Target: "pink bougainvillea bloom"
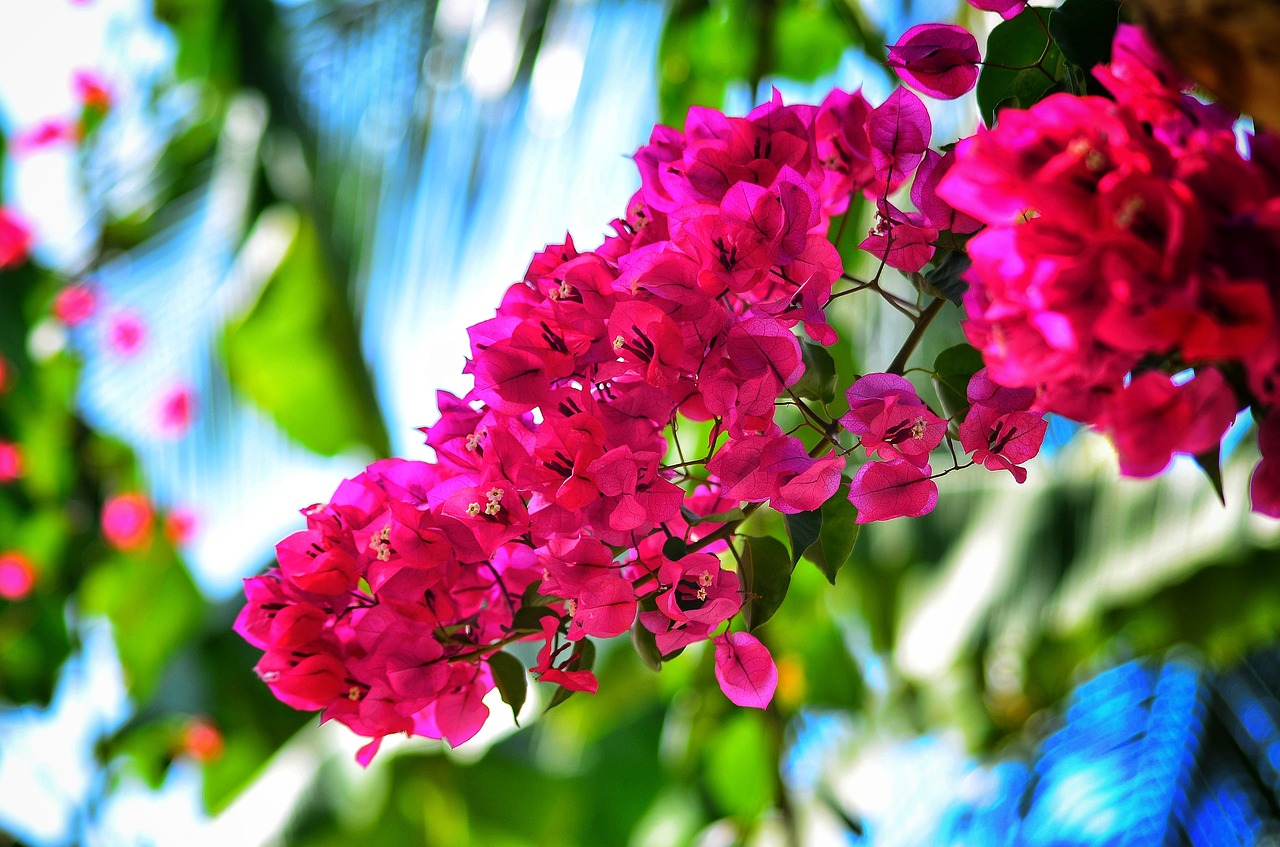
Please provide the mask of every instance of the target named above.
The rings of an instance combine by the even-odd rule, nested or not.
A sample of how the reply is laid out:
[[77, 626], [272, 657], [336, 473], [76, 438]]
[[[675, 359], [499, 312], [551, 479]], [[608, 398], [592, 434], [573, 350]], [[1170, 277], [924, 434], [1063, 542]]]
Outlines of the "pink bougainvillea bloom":
[[0, 207], [0, 269], [16, 267], [27, 260], [32, 240], [32, 234], [28, 226], [15, 213]]
[[22, 599], [30, 592], [35, 582], [35, 570], [29, 559], [22, 554], [15, 551], [0, 553], [0, 597], [13, 601]]
[[615, 574], [606, 574], [597, 577], [588, 582], [574, 604], [574, 612], [566, 637], [570, 640], [579, 640], [587, 635], [603, 638], [611, 638], [626, 632], [634, 622], [637, 608], [635, 591], [629, 581]]
[[876, 174], [875, 183], [872, 187], [877, 195], [884, 196], [905, 182], [921, 162], [930, 142], [932, 125], [927, 109], [919, 97], [904, 87], [897, 87], [883, 104], [872, 111], [866, 125], [871, 147], [871, 158]]
[[1262, 458], [1251, 477], [1250, 492], [1253, 511], [1275, 518], [1280, 518], [1280, 415], [1274, 411], [1258, 426], [1258, 437]]
[[181, 385], [170, 389], [160, 398], [159, 419], [159, 428], [162, 435], [169, 438], [180, 438], [188, 432], [194, 419], [196, 407], [196, 396], [189, 387]]
[[887, 462], [869, 462], [860, 467], [852, 480], [849, 498], [858, 511], [856, 520], [859, 524], [902, 517], [918, 517], [931, 512], [936, 505], [938, 497], [937, 484], [930, 478], [932, 469], [927, 465], [920, 467], [906, 460], [894, 460]]
[[778, 683], [778, 671], [770, 652], [757, 638], [746, 632], [729, 632], [716, 636], [713, 640], [715, 647], [715, 675], [721, 689], [729, 700], [739, 706], [766, 709], [773, 697]]
[[1026, 0], [966, 0], [970, 5], [979, 10], [997, 12], [1003, 18], [1007, 20], [1019, 15], [1026, 6]]
[[12, 140], [13, 152], [17, 155], [24, 155], [36, 152], [62, 143], [75, 144], [80, 141], [81, 132], [77, 122], [61, 119], [48, 119], [31, 128], [17, 134]]
[[84, 107], [101, 112], [109, 111], [113, 99], [110, 89], [102, 78], [94, 71], [81, 69], [74, 72], [72, 82], [77, 97]]
[[198, 520], [196, 514], [190, 510], [176, 507], [165, 516], [163, 523], [163, 531], [166, 538], [175, 546], [183, 546], [189, 543], [194, 537], [198, 527]]
[[915, 26], [905, 32], [895, 45], [889, 47], [886, 63], [905, 82], [918, 91], [939, 99], [955, 99], [972, 89], [978, 77], [978, 64], [981, 58], [976, 40], [973, 35], [961, 27], [947, 24], [927, 23]]
[[868, 453], [888, 460], [903, 459], [921, 467], [927, 465], [929, 453], [940, 444], [945, 434], [946, 423], [931, 411], [918, 396], [913, 385], [903, 377], [885, 373], [872, 373], [855, 380], [846, 393], [850, 409], [841, 419], [840, 424], [861, 439], [862, 446]]
[[20, 478], [23, 470], [22, 453], [17, 444], [5, 441], [0, 441], [0, 484], [12, 482]]
[[52, 307], [53, 315], [68, 327], [75, 327], [92, 317], [96, 310], [98, 302], [98, 296], [94, 287], [88, 283], [76, 283], [63, 288], [55, 297]]
[[142, 495], [137, 493], [126, 493], [108, 499], [104, 505], [101, 520], [103, 532], [109, 543], [117, 549], [127, 552], [142, 549], [150, 542], [154, 513], [149, 501]]
[[140, 317], [130, 312], [119, 312], [112, 316], [107, 327], [107, 344], [112, 351], [122, 356], [133, 356], [140, 351], [146, 339], [146, 326]]
[[1167, 467], [1174, 453], [1199, 454], [1218, 445], [1224, 433], [1234, 420], [1237, 409], [1235, 396], [1218, 370], [1204, 367], [1190, 380], [1178, 385], [1166, 374], [1150, 370], [1133, 378], [1130, 383], [1111, 400], [1101, 424], [1112, 438], [1118, 452], [1121, 472], [1128, 476], [1146, 477], [1155, 475]]
[[975, 403], [970, 408], [959, 430], [960, 440], [965, 451], [971, 453], [973, 461], [991, 470], [1008, 470], [1019, 484], [1025, 481], [1028, 472], [1020, 466], [1039, 452], [1047, 427], [1043, 414], [1025, 411], [1003, 412], [994, 407]]

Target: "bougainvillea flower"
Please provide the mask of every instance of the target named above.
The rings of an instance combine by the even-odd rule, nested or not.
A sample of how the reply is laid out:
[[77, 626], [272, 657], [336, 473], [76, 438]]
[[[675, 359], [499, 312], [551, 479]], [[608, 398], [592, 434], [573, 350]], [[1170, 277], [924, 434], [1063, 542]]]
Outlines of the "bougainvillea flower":
[[0, 484], [12, 482], [20, 478], [23, 472], [22, 452], [18, 445], [11, 442], [0, 440]]
[[32, 241], [32, 233], [26, 223], [9, 209], [0, 208], [0, 269], [16, 267], [26, 261]]
[[16, 135], [12, 142], [13, 152], [17, 155], [27, 155], [62, 143], [77, 144], [81, 138], [79, 123], [61, 119], [48, 119]]
[[1250, 486], [1250, 494], [1253, 511], [1275, 518], [1280, 518], [1280, 416], [1273, 411], [1258, 427], [1258, 440], [1262, 458], [1252, 474]]
[[1008, 470], [1018, 483], [1024, 483], [1027, 471], [1020, 466], [1038, 453], [1047, 429], [1043, 414], [1024, 411], [1003, 412], [994, 407], [975, 403], [970, 408], [959, 429], [960, 440], [965, 451], [972, 454], [972, 460], [990, 470]]
[[893, 69], [902, 80], [915, 89], [938, 99], [954, 99], [969, 91], [976, 84], [981, 57], [975, 37], [962, 27], [947, 24], [928, 23], [915, 26], [905, 32], [894, 45], [889, 47], [886, 65]]
[[101, 524], [104, 535], [109, 543], [117, 549], [128, 552], [141, 549], [150, 543], [154, 514], [151, 504], [141, 493], [127, 493], [109, 498], [104, 505], [101, 517]]
[[138, 354], [145, 342], [147, 333], [146, 326], [141, 317], [131, 312], [118, 312], [110, 317], [106, 330], [106, 342], [109, 349], [120, 356], [132, 356]]
[[20, 600], [28, 594], [34, 586], [36, 575], [34, 567], [27, 557], [16, 551], [0, 552], [0, 597], [12, 601]]
[[190, 388], [184, 385], [179, 385], [171, 388], [161, 396], [158, 417], [159, 431], [165, 438], [180, 438], [189, 431], [196, 412], [196, 396]]
[[52, 311], [55, 317], [68, 327], [78, 326], [93, 316], [97, 308], [98, 296], [94, 286], [86, 282], [69, 285], [59, 291], [52, 304]]
[[927, 109], [919, 97], [905, 88], [898, 86], [882, 105], [873, 110], [867, 120], [867, 133], [870, 141], [872, 162], [876, 173], [876, 182], [872, 188], [881, 197], [894, 190], [906, 181], [923, 159], [924, 152], [928, 149], [932, 132], [932, 124]]
[[946, 423], [929, 409], [919, 397], [913, 385], [900, 375], [874, 372], [855, 380], [846, 393], [850, 409], [841, 419], [840, 424], [859, 437], [868, 454], [891, 460], [901, 459], [921, 467], [927, 465], [930, 452], [940, 444], [945, 434]]
[[849, 498], [858, 511], [856, 520], [859, 524], [902, 517], [918, 517], [931, 512], [936, 505], [938, 497], [937, 485], [930, 477], [932, 472], [928, 465], [919, 467], [908, 461], [894, 460], [887, 462], [871, 461], [861, 466], [852, 480]]
[[1192, 379], [1179, 385], [1163, 373], [1148, 371], [1133, 378], [1111, 403], [1102, 425], [1112, 439], [1118, 452], [1121, 472], [1128, 476], [1148, 477], [1157, 474], [1169, 464], [1174, 453], [1199, 454], [1218, 445], [1224, 433], [1234, 420], [1238, 407], [1234, 396], [1220, 372], [1213, 368], [1198, 370]]
[[198, 519], [194, 511], [182, 508], [177, 508], [170, 511], [165, 517], [163, 523], [163, 533], [170, 543], [176, 546], [183, 546], [189, 543], [194, 537], [198, 528]]
[[766, 646], [750, 633], [738, 631], [716, 636], [713, 640], [715, 648], [715, 676], [723, 692], [730, 701], [739, 706], [762, 709], [766, 709], [773, 697], [778, 683], [778, 672], [774, 661]]
[[979, 10], [997, 12], [1005, 20], [1018, 16], [1026, 6], [1027, 0], [966, 0], [970, 5]]
[[637, 605], [635, 591], [629, 581], [615, 574], [605, 574], [589, 581], [575, 600], [574, 612], [566, 638], [570, 640], [578, 640], [587, 635], [604, 638], [615, 637], [627, 631], [635, 620]]
[[85, 108], [92, 109], [104, 113], [110, 109], [113, 99], [110, 89], [102, 78], [95, 72], [88, 70], [81, 69], [73, 72], [72, 83], [77, 97]]

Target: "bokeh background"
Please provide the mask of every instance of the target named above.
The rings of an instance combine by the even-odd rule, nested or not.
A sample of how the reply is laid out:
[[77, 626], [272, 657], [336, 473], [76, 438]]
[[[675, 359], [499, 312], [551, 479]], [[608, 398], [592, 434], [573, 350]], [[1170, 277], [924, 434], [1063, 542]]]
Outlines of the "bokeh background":
[[[1273, 657], [1280, 624], [1280, 528], [1247, 512], [1248, 447], [1225, 456], [1225, 506], [1190, 461], [1154, 481], [1119, 481], [1109, 446], [1060, 422], [1025, 486], [991, 474], [948, 477], [935, 515], [865, 528], [834, 586], [802, 562], [780, 614], [764, 628], [782, 677], [775, 705], [765, 713], [734, 709], [711, 683], [710, 654], [693, 649], [655, 675], [623, 644], [601, 646], [599, 696], [576, 696], [550, 713], [533, 697], [518, 727], [500, 707], [480, 737], [456, 752], [420, 738], [388, 745], [367, 772], [354, 764], [355, 736], [277, 703], [251, 671], [257, 655], [231, 631], [242, 579], [269, 565], [275, 541], [302, 525], [298, 513], [379, 456], [427, 457], [416, 427], [434, 421], [436, 388], [464, 391], [465, 326], [486, 318], [535, 251], [571, 232], [579, 245], [595, 246], [639, 184], [630, 156], [658, 121], [678, 126], [693, 102], [742, 114], [777, 86], [787, 101], [818, 102], [831, 87], [860, 88], [876, 103], [892, 89], [882, 47], [918, 21], [960, 21], [982, 36], [995, 21], [953, 0], [529, 0], [0, 0], [0, 205], [31, 232], [31, 261], [0, 274], [0, 461], [0, 572], [0, 844], [327, 845], [372, 838], [385, 845], [1076, 844], [1255, 844], [1273, 836], [1280, 771], [1280, 663]], [[837, 313], [848, 370], [890, 358], [902, 328], [873, 304], [842, 297]], [[973, 130], [977, 106], [965, 98], [936, 111], [935, 145]], [[953, 315], [932, 353], [961, 338]]]

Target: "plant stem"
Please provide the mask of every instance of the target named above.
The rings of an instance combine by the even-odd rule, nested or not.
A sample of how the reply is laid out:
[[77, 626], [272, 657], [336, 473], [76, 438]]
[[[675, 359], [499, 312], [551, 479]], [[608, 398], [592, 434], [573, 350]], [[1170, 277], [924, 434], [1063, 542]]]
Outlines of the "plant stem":
[[947, 301], [942, 297], [936, 297], [921, 313], [915, 320], [914, 326], [886, 372], [901, 376], [905, 372], [907, 362], [919, 343], [928, 327]]

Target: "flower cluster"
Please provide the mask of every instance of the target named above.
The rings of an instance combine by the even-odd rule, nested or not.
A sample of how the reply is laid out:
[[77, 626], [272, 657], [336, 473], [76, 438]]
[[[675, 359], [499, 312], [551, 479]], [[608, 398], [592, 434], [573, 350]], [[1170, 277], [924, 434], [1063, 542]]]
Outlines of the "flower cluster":
[[[1270, 136], [1252, 138], [1250, 155], [1241, 155], [1233, 128], [1236, 116], [1185, 93], [1189, 86], [1134, 27], [1121, 26], [1114, 44], [1112, 62], [1094, 72], [1116, 99], [1055, 94], [1026, 111], [1004, 110], [997, 127], [960, 142], [956, 163], [941, 181], [937, 192], [947, 203], [987, 225], [968, 245], [972, 285], [965, 298], [968, 334], [999, 384], [1038, 390], [1035, 406], [1095, 425], [1112, 436], [1123, 473], [1144, 477], [1161, 471], [1176, 452], [1197, 455], [1213, 452], [1238, 411], [1250, 402], [1264, 415], [1280, 396], [1280, 335], [1276, 331], [1280, 297], [1274, 278], [1280, 259], [1280, 149]], [[1254, 481], [1254, 508], [1280, 516], [1280, 493], [1269, 465]]]
[[[828, 235], [830, 220], [859, 192], [878, 204], [880, 219], [862, 246], [892, 267], [915, 272], [936, 256], [941, 230], [972, 231], [978, 224], [937, 199], [934, 189], [953, 158], [930, 151], [930, 118], [920, 98], [901, 88], [875, 109], [859, 93], [833, 92], [820, 107], [784, 105], [778, 96], [741, 119], [694, 107], [683, 132], [660, 126], [635, 156], [642, 185], [600, 248], [581, 252], [570, 239], [535, 256], [522, 280], [508, 288], [494, 317], [469, 327], [471, 391], [462, 398], [439, 392], [440, 420], [423, 430], [435, 461], [382, 460], [341, 485], [331, 501], [305, 510], [307, 526], [278, 545], [278, 568], [246, 582], [248, 600], [236, 629], [264, 653], [257, 672], [281, 700], [300, 709], [317, 709], [373, 740], [361, 754], [366, 762], [385, 735], [402, 732], [461, 743], [476, 733], [489, 712], [483, 701], [511, 660], [500, 648], [521, 639], [541, 642], [534, 677], [576, 691], [594, 691], [587, 637], [610, 638], [635, 629], [667, 656], [695, 642], [713, 640], [720, 686], [735, 704], [764, 707], [778, 678], [767, 648], [748, 632], [727, 632], [726, 624], [750, 598], [736, 570], [720, 564], [738, 522], [722, 514], [766, 503], [782, 513], [813, 511], [839, 492], [846, 460], [837, 422], [805, 420], [821, 437], [812, 450], [774, 420], [779, 399], [801, 405], [791, 391], [806, 370], [799, 333], [824, 346], [838, 339], [825, 314], [835, 284], [847, 277]], [[901, 376], [858, 381], [858, 403], [845, 422], [865, 447], [931, 485], [928, 454], [943, 438], [947, 423], [930, 411]], [[1011, 448], [1009, 417], [1027, 408], [993, 402], [981, 423], [975, 462], [1018, 472], [1027, 454]], [[855, 484], [851, 493], [874, 520], [928, 511], [900, 508], [898, 487]], [[711, 423], [706, 455], [687, 461], [668, 434], [678, 419]], [[910, 184], [918, 211], [902, 212], [888, 198]]]

